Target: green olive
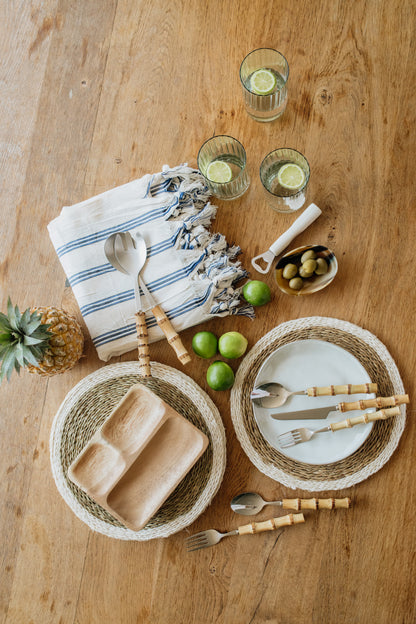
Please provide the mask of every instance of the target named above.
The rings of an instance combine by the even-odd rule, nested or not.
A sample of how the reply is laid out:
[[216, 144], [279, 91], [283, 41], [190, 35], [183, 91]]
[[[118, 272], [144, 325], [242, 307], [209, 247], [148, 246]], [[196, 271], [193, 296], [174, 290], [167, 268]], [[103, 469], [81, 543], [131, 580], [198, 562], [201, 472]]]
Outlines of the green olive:
[[299, 277], [293, 277], [289, 282], [289, 287], [293, 290], [300, 290], [303, 286], [303, 280]]
[[317, 263], [315, 259], [307, 259], [307, 260], [303, 262], [302, 267], [306, 273], [312, 274], [315, 270], [317, 265]]
[[284, 267], [282, 274], [284, 278], [289, 280], [296, 276], [298, 271], [297, 265], [289, 263]]
[[313, 272], [308, 271], [305, 269], [305, 265], [302, 265], [299, 269], [299, 273], [300, 277], [305, 278], [310, 278], [313, 274]]
[[328, 266], [327, 261], [323, 258], [319, 258], [316, 260], [316, 264], [315, 273], [318, 275], [322, 275], [326, 274], [328, 270]]
[[301, 257], [301, 262], [302, 264], [306, 261], [310, 259], [314, 259], [316, 258], [316, 254], [314, 250], [312, 249], [311, 249], [304, 252]]

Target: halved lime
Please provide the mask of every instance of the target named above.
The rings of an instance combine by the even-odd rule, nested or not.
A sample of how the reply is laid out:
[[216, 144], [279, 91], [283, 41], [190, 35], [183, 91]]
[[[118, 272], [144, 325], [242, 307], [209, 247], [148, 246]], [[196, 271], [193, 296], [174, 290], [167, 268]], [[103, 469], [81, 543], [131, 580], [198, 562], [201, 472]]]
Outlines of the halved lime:
[[256, 94], [261, 95], [267, 95], [271, 94], [275, 90], [277, 81], [275, 75], [270, 70], [264, 69], [259, 69], [254, 72], [251, 76], [250, 83], [251, 90]]
[[213, 160], [209, 165], [207, 169], [206, 176], [209, 180], [215, 183], [225, 183], [231, 181], [232, 177], [232, 171], [230, 167], [227, 162], [218, 160]]
[[280, 185], [284, 188], [294, 190], [301, 188], [304, 183], [306, 178], [305, 173], [302, 168], [298, 165], [294, 163], [287, 163], [282, 166], [279, 170], [277, 176], [278, 181]]

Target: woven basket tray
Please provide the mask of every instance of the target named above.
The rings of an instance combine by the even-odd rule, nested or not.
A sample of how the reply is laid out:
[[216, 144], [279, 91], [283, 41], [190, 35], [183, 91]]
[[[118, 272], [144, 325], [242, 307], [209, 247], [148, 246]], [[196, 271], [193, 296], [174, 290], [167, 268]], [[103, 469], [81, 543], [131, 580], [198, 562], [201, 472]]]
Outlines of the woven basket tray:
[[255, 466], [266, 475], [290, 488], [311, 491], [335, 490], [351, 486], [362, 481], [380, 469], [388, 460], [396, 448], [405, 425], [405, 406], [401, 405], [401, 415], [389, 420], [376, 422], [370, 434], [362, 446], [345, 459], [326, 465], [313, 465], [302, 463], [287, 457], [271, 446], [263, 437], [256, 423], [249, 395], [254, 386], [255, 379], [264, 361], [279, 347], [292, 342], [308, 339], [324, 340], [339, 346], [354, 355], [367, 371], [372, 381], [378, 383], [378, 394], [385, 397], [394, 394], [404, 394], [403, 384], [394, 361], [383, 344], [371, 333], [353, 324], [325, 317], [310, 317], [283, 323], [269, 332], [253, 347], [240, 365], [231, 394], [231, 415], [236, 434], [244, 451]]
[[[206, 508], [218, 490], [224, 474], [226, 461], [226, 444], [224, 428], [218, 410], [205, 392], [187, 376], [175, 369], [156, 363], [151, 363], [152, 378], [145, 379], [139, 375], [137, 361], [107, 366], [88, 376], [71, 390], [58, 410], [51, 431], [50, 448], [52, 471], [59, 492], [75, 514], [93, 530], [113, 538], [128, 540], [144, 541], [159, 537], [167, 537], [192, 523]], [[125, 527], [91, 499], [68, 479], [67, 473], [69, 466], [132, 385], [142, 382], [209, 437], [209, 447], [147, 525], [139, 531], [133, 531]]]

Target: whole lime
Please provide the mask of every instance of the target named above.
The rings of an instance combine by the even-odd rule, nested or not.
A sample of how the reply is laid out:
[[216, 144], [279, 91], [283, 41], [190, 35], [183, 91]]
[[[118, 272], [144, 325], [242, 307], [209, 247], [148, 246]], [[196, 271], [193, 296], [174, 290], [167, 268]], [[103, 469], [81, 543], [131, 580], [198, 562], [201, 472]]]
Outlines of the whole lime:
[[224, 334], [220, 337], [218, 343], [218, 347], [220, 354], [224, 357], [229, 359], [233, 359], [241, 357], [245, 352], [247, 348], [248, 342], [246, 338], [240, 333], [235, 331], [231, 331]]
[[226, 363], [222, 361], [215, 361], [208, 367], [206, 377], [208, 385], [213, 389], [221, 391], [229, 389], [233, 385], [235, 377], [234, 378], [234, 373], [230, 366]]
[[202, 331], [197, 333], [193, 336], [192, 343], [192, 347], [194, 352], [199, 356], [206, 359], [212, 358], [216, 355], [218, 342], [217, 337], [212, 332], [208, 331]]
[[253, 280], [246, 283], [243, 288], [243, 296], [247, 302], [254, 306], [261, 306], [267, 304], [271, 299], [271, 292], [269, 287], [266, 283], [259, 280]]

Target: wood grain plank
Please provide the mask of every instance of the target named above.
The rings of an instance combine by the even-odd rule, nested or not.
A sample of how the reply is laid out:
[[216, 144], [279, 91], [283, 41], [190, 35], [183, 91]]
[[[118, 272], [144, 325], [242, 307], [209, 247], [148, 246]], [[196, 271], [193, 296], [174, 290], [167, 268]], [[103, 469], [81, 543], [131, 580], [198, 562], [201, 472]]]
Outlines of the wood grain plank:
[[[31, 126], [24, 129], [27, 153], [25, 170], [17, 170], [10, 182], [10, 190], [15, 183], [20, 193], [20, 202], [15, 213], [16, 227], [9, 229], [5, 261], [2, 266], [2, 302], [10, 292], [14, 302], [22, 306], [33, 304], [59, 304], [62, 294], [64, 278], [47, 233], [46, 224], [55, 216], [77, 187], [83, 184], [84, 170], [81, 155], [90, 144], [94, 126], [106, 56], [113, 20], [113, 11], [100, 12], [81, 3], [71, 6], [64, 2], [36, 7], [34, 2], [29, 17], [32, 30], [27, 32], [25, 42], [28, 61], [22, 62], [22, 76], [18, 75], [16, 84], [22, 89], [30, 77], [39, 90], [37, 97], [31, 84], [24, 93], [18, 119], [21, 124], [25, 122], [25, 107], [33, 107]], [[66, 506], [61, 504], [53, 525], [50, 521], [50, 510], [56, 506], [56, 489], [51, 478], [46, 489], [44, 475], [50, 473], [48, 448], [51, 418], [71, 384], [53, 384], [26, 374], [1, 390], [4, 400], [16, 405], [16, 391], [20, 397], [17, 411], [11, 410], [1, 422], [3, 439], [12, 438], [2, 454], [2, 472], [11, 474], [15, 487], [10, 482], [2, 492], [6, 504], [2, 508], [5, 530], [2, 536], [7, 581], [2, 586], [2, 614], [7, 622], [55, 621], [57, 615], [73, 620], [83, 564], [83, 554], [88, 536], [85, 530], [79, 532], [80, 540], [74, 539], [73, 559], [69, 562], [66, 543], [59, 554], [60, 537], [67, 524], [75, 526], [77, 522], [66, 515]], [[65, 579], [62, 592], [51, 593], [51, 578], [58, 582], [60, 571], [66, 577], [67, 569], [61, 565], [66, 559], [76, 572]], [[84, 376], [95, 361], [93, 355], [88, 365], [79, 367], [76, 375]], [[15, 20], [23, 19], [16, 6]], [[10, 30], [19, 36], [19, 29]], [[28, 254], [28, 240], [32, 247]]]

